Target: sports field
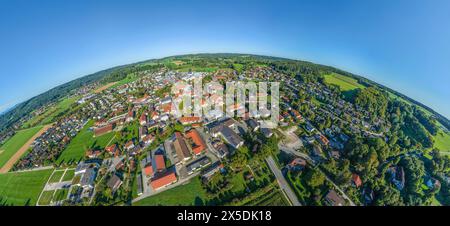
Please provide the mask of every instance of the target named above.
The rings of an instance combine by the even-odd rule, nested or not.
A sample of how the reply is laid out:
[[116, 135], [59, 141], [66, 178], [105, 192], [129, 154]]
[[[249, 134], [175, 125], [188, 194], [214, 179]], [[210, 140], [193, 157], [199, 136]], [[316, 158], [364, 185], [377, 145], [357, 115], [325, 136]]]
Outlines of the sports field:
[[335, 73], [330, 74], [324, 75], [326, 84], [327, 83], [332, 84], [339, 86], [340, 90], [343, 91], [348, 91], [356, 89], [363, 89], [366, 87], [360, 84], [359, 84], [357, 80], [353, 78], [342, 75]]
[[0, 174], [0, 205], [20, 205], [18, 206], [29, 205], [33, 206], [35, 205], [40, 193], [44, 187], [51, 174], [54, 169], [48, 169], [44, 170], [23, 172], [17, 172], [2, 174]]
[[28, 129], [20, 130], [3, 145], [0, 148], [0, 168], [4, 166], [5, 164], [19, 149], [41, 129], [42, 129], [42, 126], [38, 126]]
[[55, 163], [59, 164], [63, 162], [73, 162], [73, 161], [77, 162], [85, 156], [85, 152], [90, 148], [94, 148], [103, 149], [111, 140], [114, 136], [114, 132], [111, 132], [98, 137], [93, 138], [93, 132], [88, 129], [93, 125], [94, 121], [90, 120], [68, 145], [66, 149], [65, 149]]

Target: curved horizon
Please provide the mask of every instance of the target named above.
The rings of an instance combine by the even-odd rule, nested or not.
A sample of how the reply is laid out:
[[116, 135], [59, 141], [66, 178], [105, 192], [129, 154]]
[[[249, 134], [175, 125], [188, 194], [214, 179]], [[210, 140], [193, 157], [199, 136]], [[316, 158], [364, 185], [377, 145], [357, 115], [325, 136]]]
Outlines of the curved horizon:
[[450, 30], [448, 26], [450, 5], [448, 1], [419, 2], [402, 0], [394, 2], [388, 1], [361, 2], [352, 0], [335, 2], [325, 1], [270, 1], [220, 2], [194, 1], [187, 3], [183, 1], [163, 2], [150, 2], [136, 0], [133, 4], [116, 1], [98, 1], [92, 4], [88, 1], [60, 2], [48, 0], [23, 4], [19, 1], [5, 4], [0, 10], [0, 32], [3, 42], [0, 42], [0, 65], [2, 69], [0, 91], [0, 112], [5, 112], [16, 105], [59, 85], [91, 72], [146, 59], [189, 53], [242, 52], [260, 55], [281, 56], [291, 59], [298, 59], [335, 67], [363, 77], [390, 88], [427, 106], [445, 117], [450, 119], [449, 90], [450, 79], [448, 59], [450, 59]]

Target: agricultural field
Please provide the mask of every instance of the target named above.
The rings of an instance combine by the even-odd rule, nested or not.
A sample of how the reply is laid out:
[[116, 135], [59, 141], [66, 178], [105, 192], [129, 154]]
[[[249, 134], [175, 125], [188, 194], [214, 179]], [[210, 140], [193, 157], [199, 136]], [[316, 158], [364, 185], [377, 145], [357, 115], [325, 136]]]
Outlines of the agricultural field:
[[69, 144], [59, 157], [56, 162], [58, 164], [65, 162], [73, 162], [73, 161], [77, 162], [85, 156], [85, 152], [90, 148], [95, 148], [102, 149], [107, 146], [107, 145], [115, 135], [114, 131], [95, 138], [93, 133], [90, 129], [94, 122], [90, 120]]
[[357, 80], [353, 78], [342, 75], [335, 73], [330, 74], [324, 75], [326, 84], [327, 83], [332, 84], [339, 86], [339, 87], [342, 92], [349, 91], [357, 89], [363, 89], [366, 87], [360, 84], [359, 84]]
[[187, 206], [198, 205], [203, 203], [207, 200], [206, 196], [206, 192], [203, 190], [200, 179], [197, 177], [193, 179], [187, 184], [180, 185], [171, 189], [149, 197], [132, 204], [138, 206], [157, 206], [155, 205], [172, 206], [180, 205]]
[[48, 109], [43, 113], [30, 119], [29, 121], [23, 124], [23, 128], [26, 128], [37, 125], [42, 125], [50, 123], [59, 115], [69, 109], [71, 105], [77, 101], [79, 97], [77, 96], [76, 96], [68, 98], [64, 98], [60, 101], [54, 106], [53, 106]]
[[0, 174], [0, 205], [21, 205], [19, 206], [28, 205], [33, 206], [35, 205], [40, 194], [51, 174], [54, 169], [48, 169], [46, 170], [33, 171], [23, 172], [16, 172], [12, 173]]
[[4, 166], [4, 165], [25, 143], [35, 135], [38, 131], [42, 129], [43, 126], [38, 126], [36, 127], [35, 127], [18, 131], [15, 135], [8, 140], [5, 144], [0, 147], [0, 168]]
[[290, 204], [288, 200], [286, 198], [282, 191], [275, 186], [268, 186], [267, 188], [263, 189], [259, 192], [249, 195], [249, 197], [247, 201], [243, 203], [242, 204], [242, 205], [247, 206], [289, 206]]
[[440, 130], [436, 136], [434, 136], [435, 141], [434, 146], [434, 147], [439, 149], [441, 151], [445, 152], [450, 153], [450, 134], [448, 133], [446, 133]]

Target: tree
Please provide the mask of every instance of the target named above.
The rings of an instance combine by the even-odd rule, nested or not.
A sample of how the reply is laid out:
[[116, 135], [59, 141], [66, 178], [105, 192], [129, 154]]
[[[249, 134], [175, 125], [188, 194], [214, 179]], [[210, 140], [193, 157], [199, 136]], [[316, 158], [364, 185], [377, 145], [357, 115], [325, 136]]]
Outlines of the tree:
[[315, 188], [321, 185], [325, 182], [325, 177], [320, 171], [316, 170], [312, 170], [308, 172], [305, 177], [306, 181], [306, 182], [310, 187]]

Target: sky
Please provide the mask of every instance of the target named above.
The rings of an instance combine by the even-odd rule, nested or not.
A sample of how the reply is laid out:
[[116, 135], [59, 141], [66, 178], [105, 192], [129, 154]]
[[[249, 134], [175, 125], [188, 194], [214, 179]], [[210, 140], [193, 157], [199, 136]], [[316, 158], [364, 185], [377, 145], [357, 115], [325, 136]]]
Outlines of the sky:
[[202, 1], [195, 0], [185, 1], [115, 1], [93, 1], [3, 0], [0, 8], [0, 112], [56, 86], [88, 74], [111, 67], [144, 60], [180, 54], [225, 52], [259, 54], [305, 60], [336, 67], [360, 75], [387, 86], [423, 103], [450, 119], [450, 12], [450, 0], [334, 0], [286, 1], [282, 0]]

